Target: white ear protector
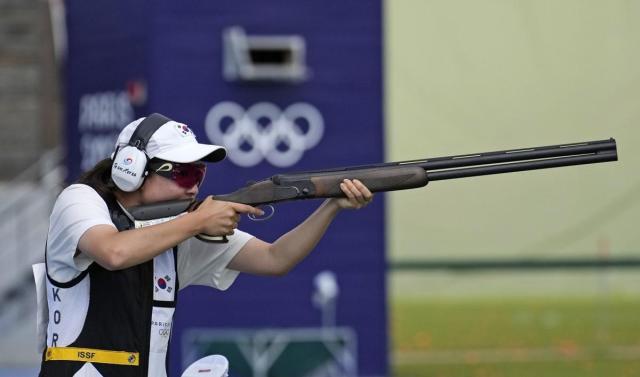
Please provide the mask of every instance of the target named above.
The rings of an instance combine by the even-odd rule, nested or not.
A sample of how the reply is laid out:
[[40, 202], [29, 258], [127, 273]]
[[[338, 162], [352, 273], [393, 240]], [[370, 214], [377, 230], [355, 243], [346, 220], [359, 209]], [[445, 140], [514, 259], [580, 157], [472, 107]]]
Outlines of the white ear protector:
[[160, 114], [155, 113], [146, 117], [138, 126], [132, 135], [127, 145], [123, 147], [118, 147], [114, 153], [111, 172], [112, 179], [116, 186], [123, 191], [128, 192], [132, 192], [141, 187], [148, 172], [147, 167], [148, 161], [148, 157], [145, 151], [147, 144], [154, 133], [163, 125], [172, 120]]

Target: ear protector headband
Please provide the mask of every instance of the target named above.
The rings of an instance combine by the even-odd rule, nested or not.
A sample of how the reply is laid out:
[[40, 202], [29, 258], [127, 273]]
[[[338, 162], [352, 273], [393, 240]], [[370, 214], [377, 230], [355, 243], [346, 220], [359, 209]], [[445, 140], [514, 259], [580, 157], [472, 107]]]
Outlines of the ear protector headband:
[[112, 179], [118, 188], [126, 192], [132, 192], [141, 187], [148, 172], [147, 167], [148, 161], [148, 157], [145, 151], [147, 144], [154, 133], [163, 125], [172, 120], [160, 114], [155, 113], [146, 117], [138, 126], [135, 130], [126, 146], [117, 148], [114, 154], [111, 172]]

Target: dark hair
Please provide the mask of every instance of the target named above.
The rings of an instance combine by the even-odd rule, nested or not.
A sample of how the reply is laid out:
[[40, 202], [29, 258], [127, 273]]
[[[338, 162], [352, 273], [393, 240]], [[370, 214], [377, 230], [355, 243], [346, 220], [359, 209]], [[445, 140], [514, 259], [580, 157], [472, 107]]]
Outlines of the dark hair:
[[112, 158], [105, 158], [99, 162], [91, 169], [83, 173], [78, 179], [76, 183], [85, 184], [91, 187], [103, 198], [108, 200], [111, 199], [115, 199], [115, 193], [118, 189], [111, 177]]

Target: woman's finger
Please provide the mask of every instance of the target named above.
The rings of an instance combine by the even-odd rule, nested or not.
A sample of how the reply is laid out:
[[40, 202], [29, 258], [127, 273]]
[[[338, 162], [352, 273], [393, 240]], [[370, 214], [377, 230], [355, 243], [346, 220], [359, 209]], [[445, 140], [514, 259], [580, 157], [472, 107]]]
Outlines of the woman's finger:
[[347, 182], [342, 182], [340, 185], [340, 187], [343, 192], [350, 201], [356, 200], [355, 199], [355, 197], [353, 193], [346, 183]]
[[373, 193], [360, 181], [356, 179], [356, 180], [353, 181], [354, 185], [361, 193], [364, 198], [367, 202], [371, 201], [373, 198]]
[[358, 203], [364, 203], [365, 201], [364, 197], [362, 193], [354, 184], [351, 180], [345, 179], [344, 182], [346, 186], [350, 191], [355, 199]]

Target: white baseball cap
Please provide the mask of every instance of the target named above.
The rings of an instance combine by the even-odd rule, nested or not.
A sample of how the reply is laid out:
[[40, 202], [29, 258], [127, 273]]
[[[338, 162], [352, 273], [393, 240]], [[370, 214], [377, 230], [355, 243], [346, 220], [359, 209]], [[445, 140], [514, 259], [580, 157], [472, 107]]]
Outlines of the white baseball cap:
[[[202, 160], [206, 162], [217, 162], [223, 160], [226, 156], [226, 151], [224, 147], [216, 145], [198, 143], [194, 134], [189, 127], [184, 124], [170, 120], [155, 131], [149, 140], [146, 146], [145, 151], [149, 159], [156, 158], [168, 161], [180, 163], [188, 163]], [[116, 142], [115, 149], [128, 145], [130, 139], [136, 129], [145, 118], [141, 118], [132, 122], [122, 129]]]

